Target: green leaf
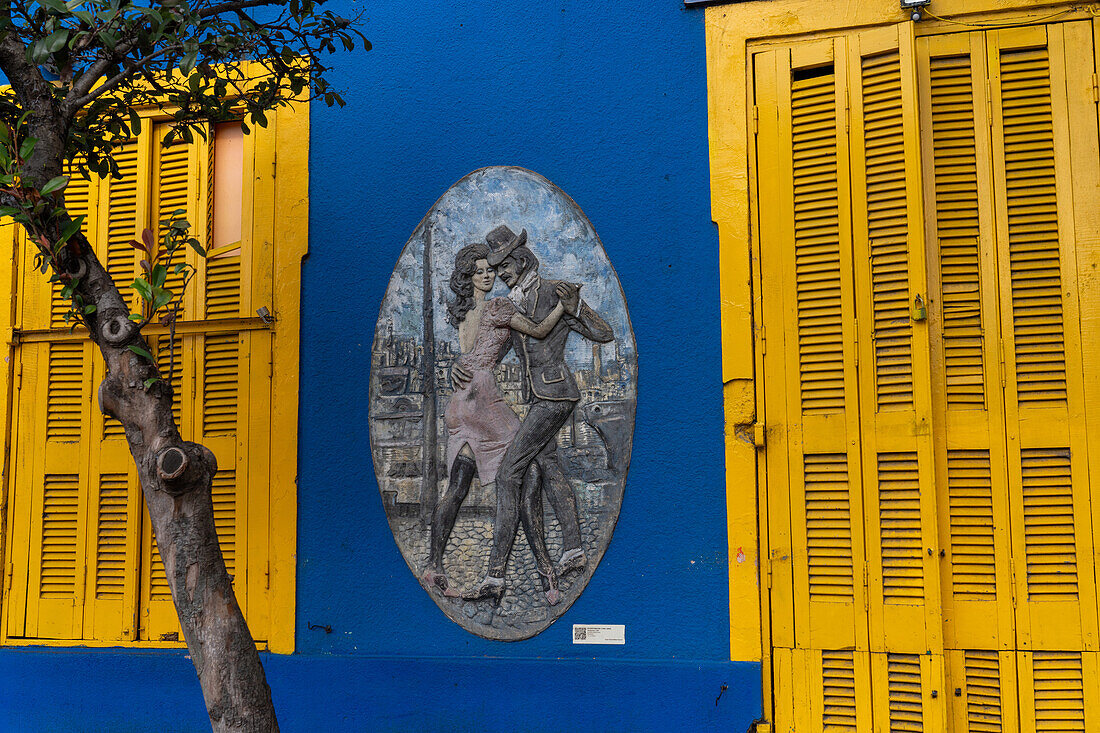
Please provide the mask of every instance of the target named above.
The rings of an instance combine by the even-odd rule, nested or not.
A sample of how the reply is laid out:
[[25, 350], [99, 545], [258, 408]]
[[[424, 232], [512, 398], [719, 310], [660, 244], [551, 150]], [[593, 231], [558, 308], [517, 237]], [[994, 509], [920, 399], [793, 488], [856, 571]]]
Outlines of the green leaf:
[[165, 282], [167, 275], [167, 267], [163, 264], [157, 264], [152, 269], [150, 276], [150, 282], [154, 288], [162, 288]]
[[[49, 53], [56, 53], [66, 46], [68, 39], [68, 30], [64, 28], [54, 32], [47, 37], [45, 42], [46, 48]], [[67, 11], [62, 4], [63, 12]]]
[[161, 380], [159, 377], [151, 377], [144, 380], [143, 385], [144, 383], [144, 390], [148, 390], [151, 385]]
[[25, 160], [32, 155], [37, 142], [38, 141], [34, 138], [29, 137], [24, 139], [19, 149], [19, 157]]
[[147, 358], [151, 362], [156, 363], [151, 353], [145, 349], [135, 344], [131, 344], [127, 345], [127, 349], [138, 355]]
[[65, 226], [61, 233], [59, 243], [64, 243], [79, 230], [81, 225], [85, 218], [85, 215], [79, 215]]
[[138, 292], [144, 300], [151, 301], [153, 297], [149, 284], [142, 278], [136, 278], [130, 287]]
[[69, 177], [61, 175], [54, 178], [47, 182], [41, 189], [40, 193], [44, 195], [63, 189], [69, 183]]
[[193, 239], [189, 239], [188, 243], [192, 248], [196, 252], [203, 257], [207, 257], [207, 252], [205, 248], [201, 246], [197, 240]]
[[179, 65], [180, 71], [184, 74], [190, 74], [194, 69], [197, 61], [198, 51], [193, 51], [184, 56]]
[[95, 304], [91, 304], [84, 307], [83, 312], [85, 315], [90, 314], [96, 312], [97, 308]]
[[164, 289], [158, 289], [152, 303], [152, 308], [154, 312], [165, 306], [172, 300], [173, 296], [172, 292]]

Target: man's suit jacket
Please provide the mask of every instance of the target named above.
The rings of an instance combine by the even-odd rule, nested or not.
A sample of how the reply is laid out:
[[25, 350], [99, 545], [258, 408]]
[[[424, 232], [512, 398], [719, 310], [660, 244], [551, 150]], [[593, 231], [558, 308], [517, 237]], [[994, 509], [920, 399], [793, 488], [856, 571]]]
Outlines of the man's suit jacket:
[[[545, 338], [537, 339], [512, 331], [512, 346], [519, 357], [523, 374], [525, 400], [529, 402], [531, 394], [540, 399], [552, 401], [579, 401], [580, 394], [572, 373], [565, 361], [565, 347], [570, 331], [575, 331], [591, 341], [606, 343], [615, 339], [612, 330], [604, 320], [582, 300], [575, 315], [565, 314]], [[537, 324], [546, 318], [559, 302], [555, 289], [560, 281], [542, 278], [539, 286], [526, 304], [526, 315]]]

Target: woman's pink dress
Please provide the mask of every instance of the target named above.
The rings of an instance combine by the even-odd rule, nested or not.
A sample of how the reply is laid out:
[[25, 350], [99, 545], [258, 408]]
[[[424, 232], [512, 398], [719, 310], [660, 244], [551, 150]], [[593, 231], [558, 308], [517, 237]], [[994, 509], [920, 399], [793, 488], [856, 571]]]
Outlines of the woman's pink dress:
[[445, 420], [448, 431], [447, 466], [451, 467], [463, 446], [468, 444], [473, 452], [480, 482], [484, 485], [494, 481], [505, 452], [517, 432], [520, 422], [514, 411], [507, 405], [499, 388], [493, 371], [499, 353], [510, 336], [510, 321], [516, 310], [514, 305], [507, 297], [497, 297], [487, 303], [479, 324], [474, 346], [471, 351], [459, 357], [458, 364], [472, 373], [472, 377], [465, 387], [455, 389], [445, 410]]

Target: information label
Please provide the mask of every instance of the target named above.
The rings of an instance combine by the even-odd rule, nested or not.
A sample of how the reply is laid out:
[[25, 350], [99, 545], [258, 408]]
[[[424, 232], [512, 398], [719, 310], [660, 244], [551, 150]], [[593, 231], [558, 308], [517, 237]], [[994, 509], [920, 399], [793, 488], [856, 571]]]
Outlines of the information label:
[[614, 625], [585, 625], [573, 624], [573, 644], [600, 644], [625, 645], [625, 625], [620, 624]]

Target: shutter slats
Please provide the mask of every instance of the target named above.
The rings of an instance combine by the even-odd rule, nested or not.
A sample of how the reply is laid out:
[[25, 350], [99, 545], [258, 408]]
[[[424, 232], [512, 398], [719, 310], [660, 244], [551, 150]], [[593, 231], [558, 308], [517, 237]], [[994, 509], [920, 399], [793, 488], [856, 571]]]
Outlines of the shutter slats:
[[128, 509], [128, 479], [125, 473], [112, 473], [99, 476], [98, 518], [96, 528], [95, 593], [97, 598], [121, 599], [124, 595], [127, 569]]
[[46, 413], [46, 440], [75, 441], [80, 438], [81, 421], [84, 408], [84, 383], [86, 379], [84, 367], [84, 345], [80, 343], [51, 343], [48, 352], [49, 368]]
[[1086, 732], [1084, 712], [1084, 682], [1081, 652], [1048, 652], [1036, 651], [1033, 658], [1033, 667], [1035, 722], [1037, 732], [1082, 733]]
[[1050, 72], [1046, 48], [1022, 50], [1004, 50], [1000, 55], [1007, 220], [1013, 332], [1015, 342], [1017, 398], [1023, 406], [1064, 405], [1067, 400], [1064, 333], [1058, 226], [1058, 205], [1055, 186], [1055, 154], [1050, 92]]
[[107, 248], [104, 266], [115, 282], [125, 294], [125, 289], [133, 279], [135, 267], [135, 251], [129, 242], [139, 236], [137, 217], [139, 182], [138, 159], [138, 142], [130, 139], [119, 146], [114, 155], [122, 178], [108, 178], [107, 235]]
[[924, 590], [922, 541], [920, 515], [920, 499], [917, 456], [912, 452], [879, 453], [878, 463], [879, 502], [883, 584], [883, 594], [885, 603], [906, 603], [923, 602]]
[[823, 713], [823, 723], [825, 730], [840, 733], [845, 731], [856, 732], [857, 727], [855, 669], [852, 651], [823, 651], [822, 655]]
[[922, 680], [919, 655], [889, 653], [887, 657], [887, 684], [890, 732], [897, 733], [916, 731], [923, 731]]
[[236, 554], [236, 476], [234, 470], [219, 470], [213, 479], [212, 496], [214, 511], [214, 520], [220, 546], [227, 570], [231, 577], [235, 576], [237, 569]]
[[224, 317], [237, 317], [240, 313], [240, 276], [241, 258], [239, 253], [231, 256], [222, 256], [207, 260], [206, 267], [205, 307], [207, 318]]
[[811, 597], [821, 600], [853, 600], [853, 563], [847, 456], [843, 454], [805, 455], [805, 500], [809, 585]]
[[951, 567], [954, 593], [957, 597], [968, 600], [995, 599], [996, 593], [994, 530], [991, 471], [988, 450], [949, 450], [947, 454], [947, 468], [951, 541]]
[[1053, 449], [1025, 449], [1021, 451], [1024, 523], [1026, 551], [1028, 591], [1031, 596], [1042, 596], [1047, 600], [1076, 599], [1078, 590], [1076, 545], [1069, 451]]
[[1002, 721], [1000, 679], [1000, 665], [997, 651], [965, 651], [964, 661], [966, 688], [966, 708], [968, 728], [969, 733], [999, 733], [1003, 732]]
[[207, 336], [205, 340], [203, 366], [203, 430], [206, 435], [212, 435], [233, 433], [236, 429], [237, 396], [239, 375], [238, 368], [238, 337], [235, 333], [225, 335]]
[[932, 114], [932, 166], [935, 183], [935, 212], [939, 238], [940, 300], [942, 311], [942, 337], [947, 404], [949, 408], [983, 409], [985, 405], [984, 350], [981, 310], [977, 165], [976, 161], [971, 62], [968, 55], [932, 57], [929, 71]]
[[842, 411], [844, 378], [842, 332], [839, 225], [839, 195], [836, 182], [837, 168], [835, 78], [831, 70], [802, 78], [796, 73], [791, 83], [794, 178], [794, 220], [797, 315], [802, 407], [804, 413], [833, 413]]
[[79, 512], [79, 483], [77, 474], [47, 474], [44, 479], [39, 594], [40, 598], [70, 598], [76, 594], [76, 583]]
[[[201, 231], [201, 222], [196, 222], [192, 216], [189, 195], [189, 167], [190, 145], [178, 140], [166, 147], [161, 142], [168, 129], [169, 124], [160, 124], [154, 130], [156, 151], [155, 192], [155, 206], [156, 224], [154, 228], [158, 233], [158, 246], [162, 246], [170, 223], [177, 218], [187, 219], [193, 227], [189, 234], [196, 237]], [[185, 244], [174, 256], [164, 287], [177, 297], [182, 292], [185, 277], [184, 272], [174, 273], [175, 265], [185, 262], [188, 249]], [[181, 304], [178, 317], [183, 318], [186, 308]], [[178, 210], [184, 211], [183, 215], [173, 215]]]
[[911, 322], [909, 316], [909, 271], [904, 139], [902, 134], [901, 75], [899, 56], [896, 52], [862, 58], [863, 119], [867, 188], [867, 232], [870, 246], [871, 290], [877, 408], [881, 410], [911, 410], [913, 405]]

